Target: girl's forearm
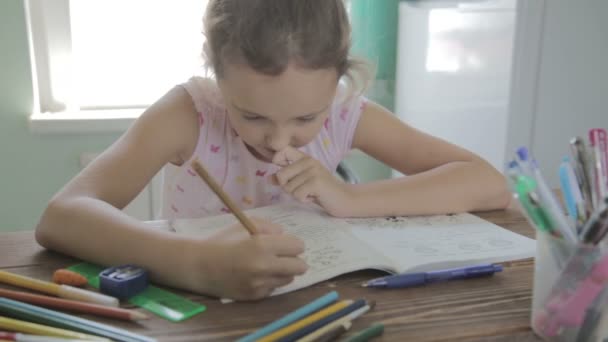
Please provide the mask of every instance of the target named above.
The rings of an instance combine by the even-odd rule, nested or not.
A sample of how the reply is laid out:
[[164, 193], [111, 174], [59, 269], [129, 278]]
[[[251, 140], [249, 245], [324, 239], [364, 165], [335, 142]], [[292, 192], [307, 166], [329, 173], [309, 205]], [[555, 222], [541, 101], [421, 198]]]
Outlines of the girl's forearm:
[[189, 241], [180, 235], [144, 226], [144, 223], [125, 214], [118, 209], [100, 200], [86, 197], [77, 197], [53, 201], [45, 212], [36, 230], [36, 237], [41, 246], [84, 260], [106, 266], [130, 263], [139, 265], [147, 269], [154, 280], [171, 286], [185, 287], [182, 269], [187, 258]]
[[488, 210], [504, 208], [509, 204], [510, 197], [504, 177], [488, 164], [482, 161], [453, 162], [425, 172], [409, 176], [361, 184], [352, 185], [353, 196], [350, 205], [352, 217], [399, 215], [426, 215]]

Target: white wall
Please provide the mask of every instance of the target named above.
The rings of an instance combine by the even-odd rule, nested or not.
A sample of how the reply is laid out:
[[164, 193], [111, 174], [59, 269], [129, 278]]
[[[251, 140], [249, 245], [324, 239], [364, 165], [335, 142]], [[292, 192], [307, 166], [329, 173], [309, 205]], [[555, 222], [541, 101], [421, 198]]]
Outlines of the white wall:
[[536, 90], [536, 101], [532, 105], [534, 115], [531, 124], [531, 143], [532, 151], [539, 161], [546, 177], [553, 186], [558, 186], [557, 169], [562, 156], [569, 152], [568, 141], [573, 135], [581, 135], [587, 138], [588, 128], [599, 127], [608, 128], [608, 21], [605, 17], [608, 13], [608, 1], [602, 0], [549, 0], [544, 2], [544, 18], [538, 65], [538, 76]]

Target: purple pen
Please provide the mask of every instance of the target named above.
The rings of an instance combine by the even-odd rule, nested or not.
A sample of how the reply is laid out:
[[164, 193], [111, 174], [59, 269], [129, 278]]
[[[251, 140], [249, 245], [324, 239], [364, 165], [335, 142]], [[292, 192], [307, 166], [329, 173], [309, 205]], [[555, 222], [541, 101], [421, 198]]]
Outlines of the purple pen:
[[426, 272], [400, 274], [396, 275], [379, 278], [371, 280], [364, 284], [363, 287], [378, 288], [403, 288], [423, 285], [429, 283], [460, 279], [465, 279], [493, 275], [494, 273], [502, 271], [502, 265], [486, 264], [457, 268]]

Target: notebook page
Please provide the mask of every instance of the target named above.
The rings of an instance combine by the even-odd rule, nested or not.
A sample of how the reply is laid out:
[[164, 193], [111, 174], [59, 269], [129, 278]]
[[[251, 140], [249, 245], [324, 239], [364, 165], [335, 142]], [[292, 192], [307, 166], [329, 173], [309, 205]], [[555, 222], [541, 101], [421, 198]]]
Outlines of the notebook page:
[[353, 225], [352, 233], [360, 239], [371, 245], [388, 258], [396, 265], [398, 272], [425, 271], [484, 263], [500, 262], [534, 257], [536, 245], [535, 240], [512, 232], [471, 214], [466, 214], [410, 217], [399, 217], [360, 219], [348, 219], [347, 222]]
[[[314, 209], [292, 204], [285, 204], [254, 209], [246, 211], [247, 215], [265, 218], [282, 225], [286, 232], [299, 237], [304, 241], [306, 248], [302, 257], [310, 267], [304, 275], [297, 277], [291, 284], [277, 289], [273, 295], [290, 292], [334, 277], [346, 273], [367, 268], [390, 269], [390, 264], [387, 259], [364, 243], [351, 235], [349, 231], [351, 227], [343, 220], [330, 217]], [[220, 227], [224, 227], [236, 223], [237, 219], [230, 214], [200, 219], [176, 220], [171, 225], [178, 233], [199, 236], [208, 236], [216, 231]]]

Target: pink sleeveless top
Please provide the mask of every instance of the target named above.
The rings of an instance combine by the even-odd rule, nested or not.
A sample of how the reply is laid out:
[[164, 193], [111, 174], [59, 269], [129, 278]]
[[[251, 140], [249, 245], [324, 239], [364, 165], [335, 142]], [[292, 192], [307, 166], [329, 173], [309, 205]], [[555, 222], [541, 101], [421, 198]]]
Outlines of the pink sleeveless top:
[[[231, 127], [220, 94], [213, 80], [196, 77], [181, 85], [191, 96], [199, 116], [200, 133], [195, 151], [189, 160], [180, 167], [165, 170], [161, 214], [163, 219], [204, 217], [229, 212], [222, 202], [191, 168], [191, 162], [197, 158], [237, 205], [244, 210], [293, 200], [289, 194], [283, 193], [281, 188], [270, 183], [269, 176], [279, 170], [279, 166], [256, 159]], [[298, 149], [321, 162], [328, 170], [335, 171], [339, 163], [350, 150], [355, 129], [366, 101], [363, 96], [355, 96], [345, 100], [339, 100], [343, 91], [340, 85], [336, 97], [330, 108], [330, 113], [319, 134], [308, 144]]]

